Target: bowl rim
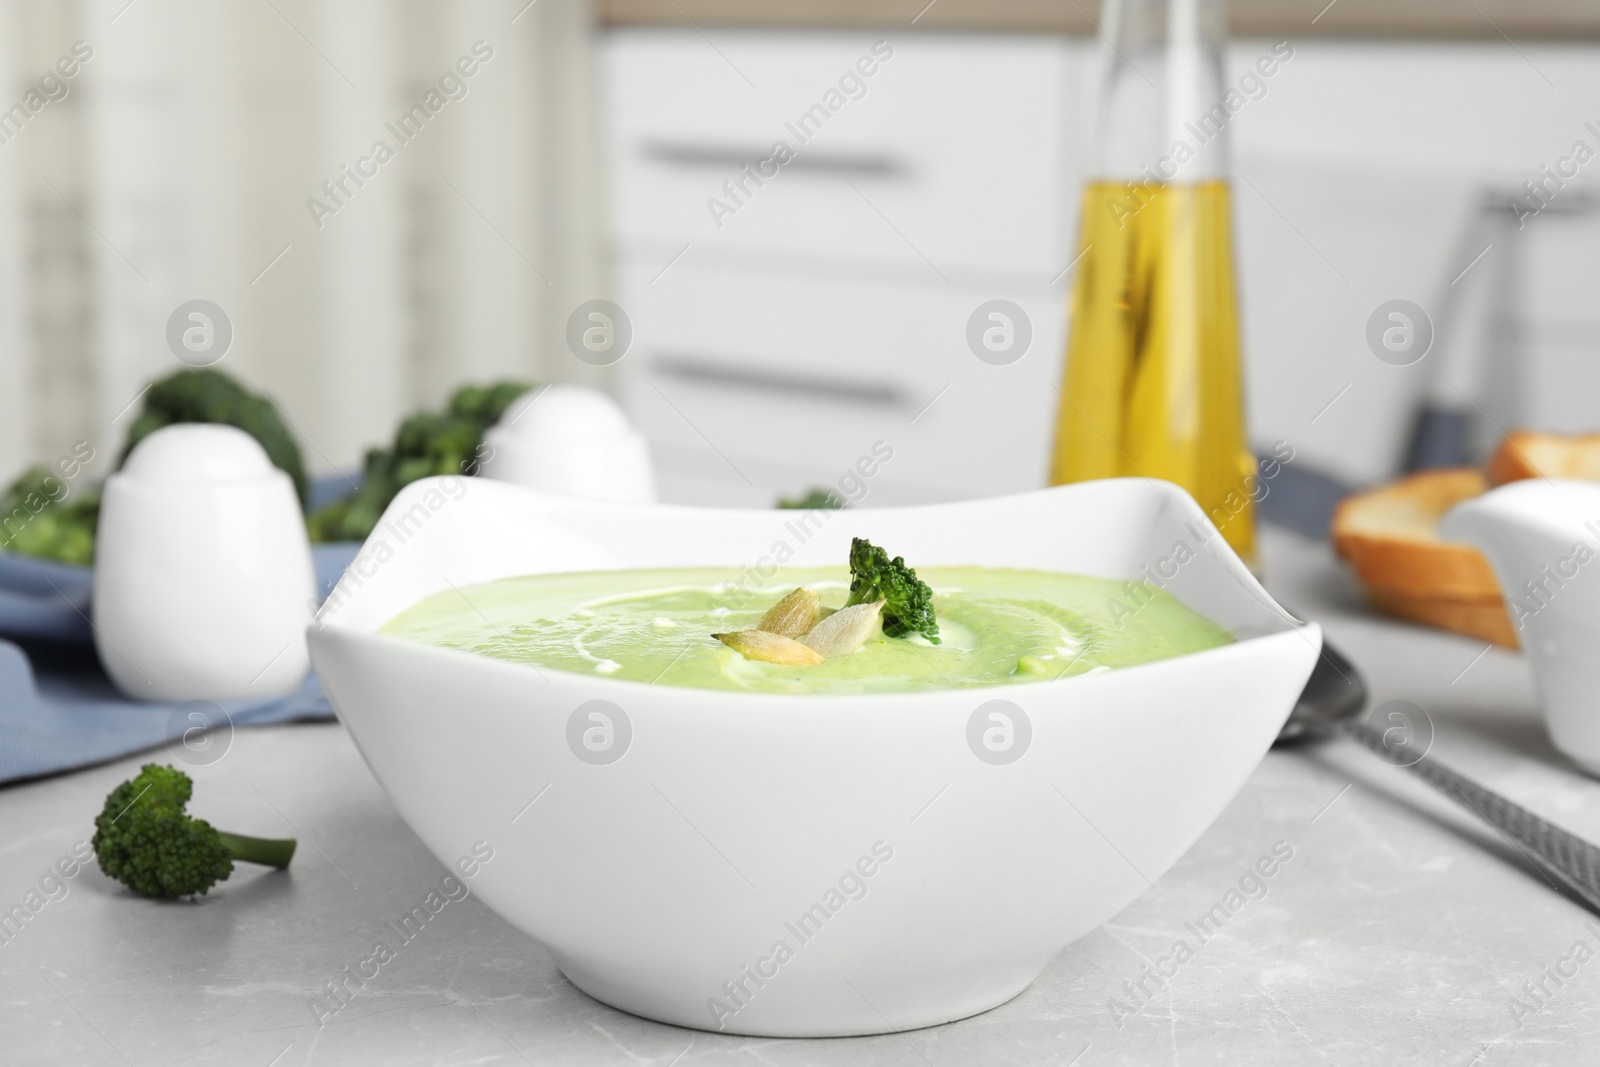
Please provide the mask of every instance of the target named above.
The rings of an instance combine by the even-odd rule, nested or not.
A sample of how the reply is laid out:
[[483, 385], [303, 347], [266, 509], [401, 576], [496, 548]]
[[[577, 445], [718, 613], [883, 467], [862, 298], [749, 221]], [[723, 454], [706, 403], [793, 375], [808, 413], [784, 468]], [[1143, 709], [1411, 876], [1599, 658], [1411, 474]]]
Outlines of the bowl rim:
[[[934, 518], [984, 507], [1005, 507], [1050, 495], [1062, 501], [1097, 486], [1099, 492], [1123, 490], [1154, 494], [1186, 517], [1209, 525], [1216, 545], [1211, 551], [1235, 578], [1253, 586], [1258, 600], [1281, 625], [1278, 629], [1242, 635], [1228, 628], [1234, 640], [1227, 644], [1104, 671], [1021, 682], [880, 693], [782, 693], [669, 685], [576, 672], [448, 648], [381, 632], [381, 626], [431, 593], [418, 597], [377, 624], [351, 622], [344, 611], [364, 596], [362, 587], [340, 596], [347, 575], [324, 601], [306, 628], [307, 638], [313, 649], [324, 640], [348, 640], [389, 649], [426, 650], [444, 655], [441, 665], [489, 664], [537, 677], [548, 671], [569, 683], [595, 686], [597, 697], [608, 691], [624, 696], [650, 690], [682, 691], [716, 703], [762, 701], [819, 703], [860, 701], [923, 702], [950, 694], [993, 699], [1008, 693], [1020, 696], [1041, 692], [1040, 686], [1110, 678], [1127, 679], [1129, 670], [1144, 675], [1180, 669], [1195, 657], [1249, 656], [1260, 641], [1294, 635], [1320, 648], [1320, 625], [1294, 616], [1265, 590], [1190, 495], [1176, 483], [1144, 476], [1094, 480], [992, 497], [862, 510]], [[771, 519], [783, 511], [769, 508], [713, 508], [681, 504], [645, 504], [559, 495], [491, 479], [463, 478], [467, 482], [481, 482], [492, 497], [532, 499], [545, 505], [555, 519], [575, 513], [616, 516], [619, 521], [676, 516], [702, 519], [712, 515], [735, 523]], [[459, 476], [434, 476], [407, 484], [393, 499], [356, 555], [364, 555], [394, 514], [405, 511], [428, 487]], [[579, 565], [529, 573], [534, 574], [580, 573], [592, 570], [667, 570], [673, 567], [602, 567]], [[519, 576], [507, 574], [472, 585]]]

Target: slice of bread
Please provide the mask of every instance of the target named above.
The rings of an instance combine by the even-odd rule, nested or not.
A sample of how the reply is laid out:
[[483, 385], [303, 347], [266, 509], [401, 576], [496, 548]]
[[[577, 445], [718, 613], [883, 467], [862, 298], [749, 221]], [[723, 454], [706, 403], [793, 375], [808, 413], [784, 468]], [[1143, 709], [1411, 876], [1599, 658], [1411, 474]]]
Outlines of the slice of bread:
[[1505, 647], [1514, 649], [1520, 647], [1517, 635], [1502, 600], [1498, 597], [1492, 602], [1477, 602], [1432, 598], [1411, 597], [1368, 589], [1368, 599], [1373, 608], [1380, 613], [1441, 628], [1481, 639]]
[[1381, 594], [1391, 603], [1396, 596], [1408, 601], [1448, 601], [1489, 606], [1501, 605], [1500, 590], [1487, 560], [1470, 544], [1442, 541], [1436, 531], [1440, 518], [1456, 503], [1484, 493], [1488, 487], [1483, 474], [1472, 468], [1423, 471], [1377, 489], [1352, 495], [1338, 504], [1329, 530], [1337, 553], [1349, 562], [1370, 596]]
[[1508, 434], [1488, 461], [1486, 469], [1490, 485], [1496, 486], [1518, 480], [1536, 477], [1578, 479], [1600, 481], [1600, 434], [1580, 435], [1566, 435], [1520, 430]]

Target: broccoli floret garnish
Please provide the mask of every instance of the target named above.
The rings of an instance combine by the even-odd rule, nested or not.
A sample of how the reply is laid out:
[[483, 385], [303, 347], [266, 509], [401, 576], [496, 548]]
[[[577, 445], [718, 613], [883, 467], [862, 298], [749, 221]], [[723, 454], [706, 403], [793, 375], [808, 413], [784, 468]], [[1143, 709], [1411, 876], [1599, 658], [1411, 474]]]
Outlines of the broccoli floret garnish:
[[913, 633], [921, 633], [930, 643], [939, 644], [938, 627], [932, 603], [932, 591], [900, 557], [890, 558], [886, 551], [861, 538], [853, 538], [850, 554], [851, 584], [846, 607], [882, 599], [886, 601], [882, 614], [884, 635], [891, 637], [906, 637]]
[[232, 425], [252, 435], [261, 445], [272, 463], [291, 477], [302, 504], [308, 498], [308, 482], [299, 447], [270, 399], [252, 392], [227, 374], [208, 367], [181, 370], [153, 383], [146, 392], [143, 410], [130, 428], [128, 441], [118, 461], [119, 468], [133, 448], [147, 435], [173, 423], [214, 423]]
[[184, 810], [193, 790], [189, 775], [168, 766], [147, 763], [136, 777], [121, 784], [109, 794], [103, 811], [97, 818], [92, 844], [103, 872], [146, 897], [175, 898], [208, 891], [212, 885], [229, 877], [235, 860], [285, 869], [297, 847], [294, 839], [265, 839], [219, 832], [206, 821], [188, 815]]
[[485, 431], [498, 422], [511, 403], [532, 387], [519, 382], [502, 382], [487, 386], [463, 386], [453, 394], [444, 413], [416, 412], [400, 424], [392, 447], [368, 450], [361, 488], [309, 515], [307, 525], [313, 541], [364, 540], [372, 531], [387, 506], [405, 485], [427, 476], [475, 474], [480, 460], [479, 449]]

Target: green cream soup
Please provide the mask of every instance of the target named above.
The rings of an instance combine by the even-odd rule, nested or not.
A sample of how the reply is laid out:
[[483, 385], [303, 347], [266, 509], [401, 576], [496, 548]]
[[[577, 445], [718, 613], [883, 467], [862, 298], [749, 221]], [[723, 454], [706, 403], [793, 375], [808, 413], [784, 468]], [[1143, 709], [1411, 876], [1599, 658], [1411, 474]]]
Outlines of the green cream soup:
[[820, 593], [824, 607], [840, 608], [848, 596], [848, 574], [836, 569], [785, 569], [760, 589], [747, 591], [734, 584], [732, 571], [716, 569], [625, 570], [518, 577], [442, 592], [413, 605], [381, 627], [385, 634], [546, 668], [673, 686], [772, 693], [853, 694], [990, 686], [1099, 672], [1230, 644], [1230, 633], [1154, 587], [1052, 572], [970, 567], [924, 567], [917, 573], [933, 590], [941, 642], [873, 635], [861, 649], [814, 666], [786, 666], [752, 660], [712, 638], [711, 633], [752, 629], [769, 607], [790, 590], [804, 585]]

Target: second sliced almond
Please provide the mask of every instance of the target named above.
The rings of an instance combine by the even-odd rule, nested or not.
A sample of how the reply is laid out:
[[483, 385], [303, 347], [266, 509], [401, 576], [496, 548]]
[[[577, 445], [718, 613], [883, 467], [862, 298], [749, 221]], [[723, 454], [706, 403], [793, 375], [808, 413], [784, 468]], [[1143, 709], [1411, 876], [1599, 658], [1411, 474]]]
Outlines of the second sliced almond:
[[824, 658], [834, 658], [858, 650], [880, 626], [880, 613], [886, 601], [879, 600], [872, 603], [864, 603], [840, 609], [818, 623], [801, 641]]

